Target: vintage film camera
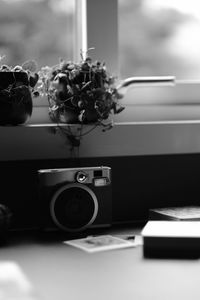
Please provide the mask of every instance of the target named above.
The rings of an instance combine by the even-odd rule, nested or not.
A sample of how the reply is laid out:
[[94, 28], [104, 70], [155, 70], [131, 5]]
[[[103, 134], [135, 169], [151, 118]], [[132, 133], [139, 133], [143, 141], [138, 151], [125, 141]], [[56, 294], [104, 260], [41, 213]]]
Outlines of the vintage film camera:
[[47, 169], [42, 169], [38, 170], [39, 186], [39, 197], [40, 203], [43, 208], [42, 218], [41, 223], [43, 228], [49, 230], [57, 229], [71, 232], [76, 232], [84, 230], [91, 227], [102, 227], [111, 225], [112, 217], [112, 198], [111, 175], [111, 167], [101, 166], [99, 167], [71, 168]]

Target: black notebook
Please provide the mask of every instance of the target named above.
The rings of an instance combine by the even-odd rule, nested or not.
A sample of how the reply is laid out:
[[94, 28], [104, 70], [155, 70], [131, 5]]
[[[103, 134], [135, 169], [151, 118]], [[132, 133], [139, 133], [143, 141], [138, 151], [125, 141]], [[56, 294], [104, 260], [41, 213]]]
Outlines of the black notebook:
[[181, 207], [172, 207], [158, 208], [150, 209], [149, 212], [149, 220], [161, 220], [188, 221], [200, 221], [200, 206], [185, 206]]

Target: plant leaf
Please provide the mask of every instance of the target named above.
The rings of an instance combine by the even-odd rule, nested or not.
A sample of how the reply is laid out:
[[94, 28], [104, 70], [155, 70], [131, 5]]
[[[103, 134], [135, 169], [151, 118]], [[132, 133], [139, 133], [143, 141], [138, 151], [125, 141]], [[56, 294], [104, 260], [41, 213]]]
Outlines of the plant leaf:
[[30, 72], [35, 73], [37, 69], [37, 64], [35, 60], [27, 60], [29, 61], [25, 61], [22, 65], [22, 68], [25, 70], [29, 70]]

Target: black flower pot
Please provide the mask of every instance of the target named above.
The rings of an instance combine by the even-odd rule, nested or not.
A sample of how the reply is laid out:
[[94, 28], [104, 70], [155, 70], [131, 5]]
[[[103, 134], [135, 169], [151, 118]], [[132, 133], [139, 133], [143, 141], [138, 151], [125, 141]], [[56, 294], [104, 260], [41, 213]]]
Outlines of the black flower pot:
[[0, 72], [0, 125], [17, 125], [24, 124], [31, 115], [32, 113], [32, 99], [30, 90], [29, 85], [29, 80], [28, 76], [26, 72]]

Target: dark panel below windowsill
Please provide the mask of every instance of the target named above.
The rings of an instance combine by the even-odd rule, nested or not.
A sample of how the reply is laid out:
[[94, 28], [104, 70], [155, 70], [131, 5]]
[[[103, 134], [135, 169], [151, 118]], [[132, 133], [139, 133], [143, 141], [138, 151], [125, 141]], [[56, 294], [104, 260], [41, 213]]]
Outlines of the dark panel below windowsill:
[[200, 154], [184, 154], [180, 155], [159, 155], [120, 157], [102, 157], [90, 158], [68, 159], [52, 159], [28, 160], [0, 162], [1, 173], [3, 174], [1, 182], [1, 195], [5, 196], [1, 198], [1, 202], [9, 206], [17, 215], [18, 221], [28, 226], [37, 222], [38, 218], [41, 214], [41, 208], [43, 204], [38, 201], [38, 189], [37, 170], [42, 168], [58, 168], [98, 166], [102, 165], [111, 167], [112, 171], [112, 193], [113, 223], [119, 223], [134, 222], [140, 220], [147, 220], [148, 216], [148, 209], [154, 207], [192, 205], [200, 205], [199, 194], [199, 184]]

